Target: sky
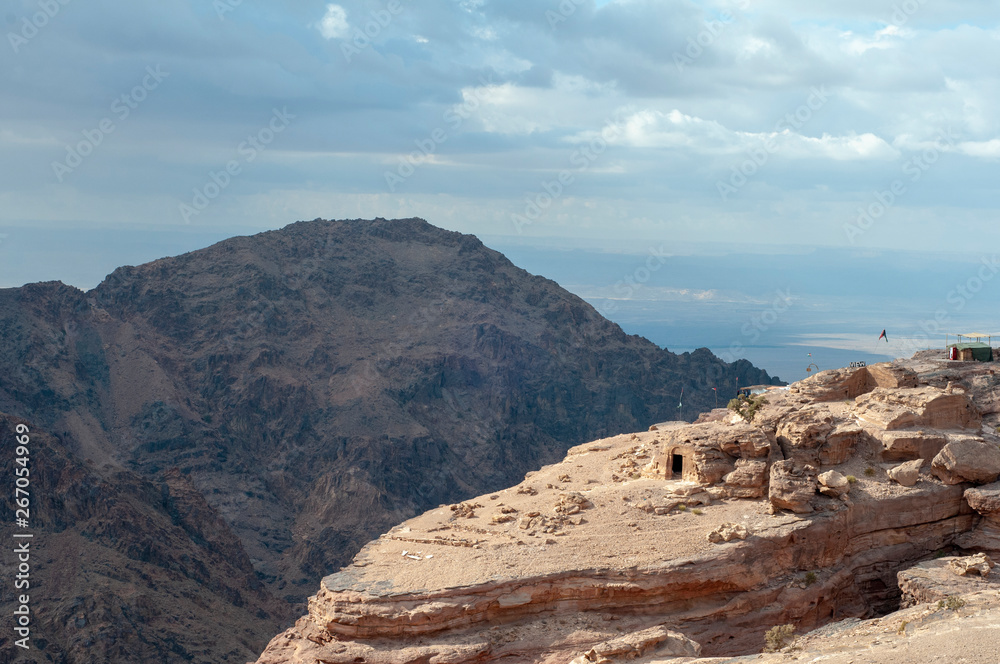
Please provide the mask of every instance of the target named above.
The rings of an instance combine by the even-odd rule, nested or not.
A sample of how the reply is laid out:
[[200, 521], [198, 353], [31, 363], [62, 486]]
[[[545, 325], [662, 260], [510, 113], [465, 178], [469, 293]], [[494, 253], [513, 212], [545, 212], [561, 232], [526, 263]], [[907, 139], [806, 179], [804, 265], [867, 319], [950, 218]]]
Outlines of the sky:
[[89, 289], [113, 268], [306, 219], [420, 216], [441, 227], [476, 234], [499, 246], [538, 246], [643, 252], [663, 245], [691, 252], [839, 249], [980, 252], [998, 240], [996, 183], [1000, 174], [1000, 67], [1000, 3], [970, 0], [740, 0], [713, 2], [682, 0], [287, 0], [162, 0], [150, 4], [113, 0], [3, 0], [0, 54], [0, 287], [53, 278]]

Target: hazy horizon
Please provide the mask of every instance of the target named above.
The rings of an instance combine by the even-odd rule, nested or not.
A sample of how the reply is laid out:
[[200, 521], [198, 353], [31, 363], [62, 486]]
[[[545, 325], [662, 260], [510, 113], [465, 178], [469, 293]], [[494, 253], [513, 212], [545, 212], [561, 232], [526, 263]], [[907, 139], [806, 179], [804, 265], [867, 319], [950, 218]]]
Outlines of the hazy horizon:
[[[678, 354], [705, 347], [726, 361], [744, 358], [786, 381], [799, 380], [813, 371], [844, 366], [853, 361], [873, 362], [909, 356], [918, 349], [943, 347], [947, 334], [994, 331], [992, 314], [1000, 305], [1000, 285], [992, 284], [994, 269], [1000, 271], [1000, 257], [993, 254], [934, 253], [913, 251], [868, 250], [706, 243], [696, 246], [664, 243], [641, 250], [624, 244], [599, 248], [579, 241], [574, 247], [541, 246], [494, 236], [484, 238], [486, 245], [504, 253], [515, 265], [552, 280], [581, 297], [630, 334], [638, 334]], [[20, 286], [13, 277], [27, 271], [36, 276], [28, 281], [59, 280], [85, 290], [95, 287], [112, 269], [198, 249], [225, 238], [219, 234], [163, 231], [154, 234], [134, 230], [127, 234], [116, 231], [15, 235], [13, 239], [38, 248], [21, 254], [22, 266], [5, 262], [0, 269], [0, 286]], [[128, 239], [128, 252], [108, 251], [106, 234]], [[57, 270], [45, 264], [43, 255], [63, 255]], [[882, 329], [886, 329], [889, 342], [877, 339]], [[114, 264], [123, 254], [132, 260]]]
[[[0, 148], [0, 286], [55, 278], [87, 289], [115, 268], [203, 247], [228, 237], [279, 228], [298, 220], [421, 217], [440, 227], [473, 234], [590, 301], [626, 328], [677, 350], [704, 345], [725, 354], [735, 347], [785, 377], [799, 371], [795, 351], [815, 347], [833, 363], [918, 348], [923, 327], [991, 326], [992, 282], [976, 275], [982, 260], [992, 279], [992, 255], [982, 249], [1000, 243], [995, 183], [1000, 169], [1000, 119], [992, 112], [1000, 93], [1000, 5], [948, 1], [637, 0], [360, 0], [264, 2], [169, 0], [153, 5], [111, 1], [84, 3], [13, 0], [5, 13], [6, 45], [1, 49]], [[617, 284], [643, 267], [613, 258], [669, 252], [672, 265], [631, 292]], [[790, 289], [793, 307], [768, 314], [769, 300]], [[867, 342], [884, 327], [895, 331], [887, 346]], [[754, 316], [775, 317], [767, 330], [754, 329]], [[579, 251], [579, 269], [560, 259]], [[601, 276], [585, 274], [594, 263], [607, 267]], [[975, 293], [952, 292], [979, 279]]]

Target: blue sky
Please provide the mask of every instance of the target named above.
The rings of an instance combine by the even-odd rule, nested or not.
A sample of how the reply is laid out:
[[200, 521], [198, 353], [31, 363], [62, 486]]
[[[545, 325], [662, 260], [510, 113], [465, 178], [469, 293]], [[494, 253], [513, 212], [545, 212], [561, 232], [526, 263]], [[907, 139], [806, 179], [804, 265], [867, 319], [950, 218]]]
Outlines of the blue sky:
[[195, 248], [226, 236], [280, 227], [298, 219], [421, 216], [440, 226], [509, 244], [626, 249], [641, 252], [665, 242], [703, 252], [724, 246], [850, 247], [859, 250], [979, 251], [996, 240], [1000, 78], [1000, 4], [968, 1], [886, 0], [696, 2], [684, 0], [366, 0], [266, 2], [262, 0], [162, 0], [154, 4], [103, 0], [4, 0], [0, 58], [0, 253], [3, 287], [49, 277], [89, 287], [114, 266]]

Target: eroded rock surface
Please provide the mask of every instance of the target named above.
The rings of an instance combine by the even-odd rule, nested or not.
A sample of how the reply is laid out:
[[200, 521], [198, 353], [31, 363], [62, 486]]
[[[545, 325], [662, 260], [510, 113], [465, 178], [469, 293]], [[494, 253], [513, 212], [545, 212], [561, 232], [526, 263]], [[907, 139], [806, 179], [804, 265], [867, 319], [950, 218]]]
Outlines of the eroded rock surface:
[[969, 593], [987, 590], [1000, 590], [1000, 580], [988, 577], [993, 565], [992, 560], [983, 554], [973, 556], [949, 556], [922, 562], [898, 573], [899, 586], [902, 592], [901, 607], [905, 608], [924, 603], [937, 602]]
[[[472, 501], [487, 506], [471, 518], [460, 518], [447, 505], [406, 522], [365, 547], [351, 565], [326, 578], [296, 626], [273, 640], [259, 662], [410, 662], [530, 662], [663, 661], [657, 644], [696, 644], [707, 657], [760, 652], [768, 627], [792, 623], [801, 633], [838, 620], [894, 611], [902, 600], [898, 573], [964, 542], [1000, 513], [1000, 494], [993, 485], [975, 488], [946, 482], [920, 468], [950, 448], [961, 451], [971, 442], [990, 445], [978, 405], [969, 398], [961, 376], [950, 376], [951, 388], [919, 382], [929, 375], [938, 382], [939, 364], [924, 362], [916, 367], [888, 365], [833, 372], [767, 394], [768, 404], [752, 422], [720, 418], [694, 425], [622, 435], [573, 448], [564, 461], [529, 474], [520, 485]], [[932, 565], [905, 578], [913, 602], [930, 593]], [[885, 453], [916, 456], [903, 464], [882, 465]], [[908, 432], [910, 442], [885, 445], [887, 432]], [[518, 514], [519, 520], [496, 520], [496, 515]]]

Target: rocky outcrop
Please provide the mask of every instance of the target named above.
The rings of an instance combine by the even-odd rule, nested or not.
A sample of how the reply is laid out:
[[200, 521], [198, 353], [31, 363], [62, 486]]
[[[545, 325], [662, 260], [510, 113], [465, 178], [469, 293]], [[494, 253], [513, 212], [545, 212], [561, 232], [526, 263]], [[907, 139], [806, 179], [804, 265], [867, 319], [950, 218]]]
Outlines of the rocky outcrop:
[[995, 559], [1000, 559], [1000, 481], [991, 484], [967, 489], [964, 494], [965, 499], [972, 509], [982, 515], [982, 519], [975, 529], [962, 535], [956, 543], [966, 549], [984, 551], [988, 553]]
[[896, 389], [878, 388], [859, 397], [856, 402], [857, 418], [886, 430], [895, 430], [925, 427], [940, 429], [979, 429], [981, 425], [981, 416], [975, 404], [963, 393], [951, 392], [931, 386], [924, 386], [906, 389]]
[[926, 432], [922, 430], [902, 430], [900, 431], [881, 431], [879, 437], [883, 445], [882, 459], [887, 462], [911, 461], [919, 459], [924, 461], [924, 465], [929, 465], [931, 461], [949, 441], [945, 435], [937, 432]]
[[974, 574], [984, 578], [988, 576], [995, 565], [991, 558], [983, 552], [972, 556], [955, 558], [948, 563], [949, 569], [956, 574], [960, 576], [966, 576]]
[[925, 561], [898, 573], [899, 586], [902, 593], [901, 607], [905, 608], [924, 603], [935, 603], [965, 594], [987, 590], [1000, 590], [1000, 580], [988, 578], [993, 565], [992, 560], [983, 554], [973, 556], [951, 556]]
[[[720, 419], [667, 431], [654, 430], [577, 446], [563, 462], [542, 469], [517, 486], [476, 500], [553, 521], [553, 496], [576, 491], [592, 504], [581, 521], [560, 521], [556, 530], [517, 530], [514, 524], [476, 525], [456, 522], [447, 506], [428, 512], [366, 546], [351, 565], [326, 578], [297, 626], [272, 641], [259, 663], [322, 661], [416, 662], [410, 644], [420, 641], [423, 655], [466, 648], [468, 659], [442, 654], [426, 661], [598, 661], [605, 656], [598, 647], [630, 634], [676, 632], [700, 645], [705, 656], [743, 655], [759, 652], [769, 627], [792, 624], [799, 633], [846, 618], [896, 611], [904, 588], [913, 602], [928, 586], [921, 571], [896, 575], [950, 548], [987, 541], [985, 531], [1000, 504], [994, 485], [970, 489], [967, 482], [949, 484], [930, 471], [922, 475], [923, 457], [890, 467], [880, 466], [884, 434], [896, 430], [948, 440], [937, 456], [963, 450], [968, 441], [990, 445], [990, 433], [981, 431], [979, 409], [960, 388], [911, 384], [924, 374], [887, 368], [880, 376], [897, 377], [904, 387], [873, 387], [849, 370], [768, 394], [769, 402], [751, 422]], [[957, 580], [992, 583], [985, 558], [971, 557], [943, 569]], [[663, 657], [623, 644], [604, 652], [655, 663]], [[870, 390], [845, 403], [827, 399], [833, 390]], [[989, 577], [955, 574], [955, 565]], [[956, 599], [939, 610], [957, 610], [963, 605]], [[910, 442], [918, 455], [933, 449]], [[828, 400], [810, 401], [810, 389]], [[972, 471], [949, 461], [952, 470]], [[428, 560], [427, 546], [439, 547]], [[830, 443], [839, 430], [842, 442]], [[411, 541], [423, 547], [414, 554]]]
[[988, 483], [995, 481], [1000, 475], [1000, 448], [981, 439], [968, 438], [950, 441], [934, 458], [932, 464], [932, 472], [947, 484], [958, 484], [963, 482]]
[[707, 537], [708, 541], [718, 544], [735, 540], [744, 540], [750, 535], [749, 530], [741, 524], [725, 523], [709, 533]]
[[816, 404], [791, 413], [782, 419], [777, 427], [776, 438], [786, 458], [794, 459], [802, 464], [821, 465], [835, 465], [843, 463], [851, 457], [859, 441], [865, 434], [863, 428], [853, 422], [843, 421], [834, 417], [826, 405]]
[[[660, 658], [646, 658], [634, 660], [635, 664], [743, 664], [751, 660], [755, 664], [786, 664], [791, 661], [810, 662], [828, 662], [834, 664], [866, 663], [893, 664], [901, 663], [960, 662], [967, 664], [996, 664], [996, 644], [1000, 635], [1000, 598], [994, 590], [954, 596], [950, 606], [948, 601], [925, 603], [866, 620], [850, 619], [835, 622], [813, 631], [800, 631], [793, 636], [782, 650], [736, 658], [690, 658], [681, 660]], [[763, 638], [758, 643], [758, 651], [766, 644]]]
[[895, 389], [915, 387], [919, 384], [917, 374], [910, 369], [891, 363], [882, 363], [865, 367], [830, 370], [821, 372], [797, 383], [795, 387], [795, 393], [803, 395], [813, 402], [841, 401], [854, 399], [877, 388]]
[[634, 660], [645, 655], [660, 657], [695, 657], [701, 654], [701, 646], [682, 634], [661, 626], [657, 626], [599, 644], [590, 649], [587, 653], [572, 660], [569, 664], [611, 664], [618, 662]]
[[766, 495], [768, 488], [768, 465], [766, 461], [758, 459], [738, 459], [735, 463], [735, 469], [724, 477], [723, 488], [725, 496], [733, 498], [760, 498]]
[[[746, 649], [771, 623], [819, 624], [832, 615], [858, 615], [891, 599], [883, 594], [891, 584], [881, 575], [892, 574], [901, 561], [918, 559], [941, 547], [970, 525], [973, 517], [962, 514], [961, 491], [956, 488], [942, 488], [860, 509], [856, 506], [813, 522], [787, 519], [756, 532], [752, 540], [731, 542], [716, 553], [627, 570], [574, 568], [532, 576], [500, 576], [469, 584], [452, 582], [450, 589], [409, 590], [371, 571], [381, 557], [375, 546], [361, 555], [357, 566], [327, 578], [298, 627], [274, 640], [259, 662], [311, 661], [307, 656], [333, 663], [349, 662], [362, 653], [369, 639], [395, 638], [402, 649], [418, 637], [434, 641], [436, 634], [456, 634], [480, 624], [507, 625], [523, 630], [535, 616], [579, 612], [611, 611], [618, 615], [654, 613], [714, 654]], [[536, 632], [536, 648], [550, 650], [561, 637], [559, 628], [550, 626], [544, 638]], [[786, 583], [806, 570], [817, 570], [814, 584], [788, 590]], [[331, 647], [301, 637], [301, 633], [318, 627]], [[485, 659], [499, 659], [506, 650], [496, 644], [479, 653]], [[386, 659], [369, 661], [403, 661], [390, 656], [395, 648], [384, 644]], [[492, 538], [479, 543], [480, 551], [495, 550]], [[382, 586], [373, 585], [368, 579], [382, 579]], [[529, 653], [522, 652], [525, 661], [534, 661]], [[628, 546], [619, 538], [615, 547]], [[285, 659], [294, 648], [295, 659]]]
[[769, 498], [771, 506], [775, 509], [786, 509], [796, 513], [808, 513], [814, 510], [812, 503], [818, 487], [816, 469], [811, 466], [798, 464], [792, 459], [776, 462], [771, 466], [769, 488]]

